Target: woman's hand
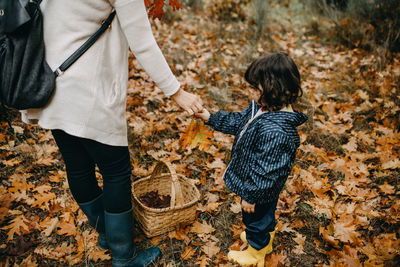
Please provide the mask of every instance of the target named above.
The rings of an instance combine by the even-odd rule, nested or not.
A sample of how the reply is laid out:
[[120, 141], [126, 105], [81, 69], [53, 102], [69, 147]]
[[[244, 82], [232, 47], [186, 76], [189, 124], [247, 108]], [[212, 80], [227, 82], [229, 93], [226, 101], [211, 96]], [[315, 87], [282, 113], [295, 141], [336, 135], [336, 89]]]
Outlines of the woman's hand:
[[200, 118], [204, 121], [207, 122], [209, 120], [210, 114], [208, 110], [204, 108], [203, 109], [201, 112], [195, 113], [195, 116]]
[[241, 206], [243, 210], [247, 213], [254, 213], [255, 211], [255, 204], [251, 204], [246, 201], [243, 198], [241, 201]]
[[183, 109], [190, 115], [201, 112], [203, 110], [202, 101], [200, 97], [194, 94], [189, 93], [183, 90], [184, 89], [179, 89], [175, 94], [170, 97]]

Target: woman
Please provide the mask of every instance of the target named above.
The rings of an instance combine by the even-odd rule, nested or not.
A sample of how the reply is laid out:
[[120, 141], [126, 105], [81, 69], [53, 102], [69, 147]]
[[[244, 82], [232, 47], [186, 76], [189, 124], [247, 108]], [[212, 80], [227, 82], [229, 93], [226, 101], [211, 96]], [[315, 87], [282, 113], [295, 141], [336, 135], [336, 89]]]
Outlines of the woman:
[[[116, 14], [111, 26], [88, 51], [64, 73], [56, 79], [56, 91], [48, 105], [42, 109], [33, 109], [22, 111], [22, 120], [28, 123], [36, 122], [44, 128], [51, 130], [65, 162], [69, 186], [73, 196], [88, 218], [90, 223], [99, 233], [98, 243], [101, 247], [112, 249], [112, 266], [146, 266], [155, 261], [160, 255], [159, 248], [152, 248], [145, 251], [137, 251], [133, 245], [131, 193], [131, 173], [127, 137], [126, 114], [126, 92], [128, 77], [128, 51], [130, 47], [139, 62], [165, 95], [169, 96], [181, 107], [190, 114], [202, 111], [202, 104], [200, 98], [181, 89], [179, 83], [168, 66], [153, 36], [143, 0], [85, 0], [75, 1], [55, 0], [45, 1], [41, 4], [44, 18], [44, 35], [46, 51], [46, 59], [53, 71], [98, 29], [100, 25], [114, 9]], [[95, 174], [96, 164], [103, 177], [103, 190], [98, 186]]]

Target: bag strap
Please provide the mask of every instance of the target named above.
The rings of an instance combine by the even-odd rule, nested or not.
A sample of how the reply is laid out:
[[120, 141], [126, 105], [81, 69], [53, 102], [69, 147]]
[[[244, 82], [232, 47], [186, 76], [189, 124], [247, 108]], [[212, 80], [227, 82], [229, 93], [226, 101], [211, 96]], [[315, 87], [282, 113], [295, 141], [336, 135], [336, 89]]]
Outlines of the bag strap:
[[54, 73], [56, 77], [60, 75], [66, 70], [78, 59], [92, 46], [107, 29], [110, 26], [113, 19], [115, 17], [116, 11], [113, 11], [105, 21], [104, 21], [99, 29], [83, 44], [68, 58], [54, 71]]

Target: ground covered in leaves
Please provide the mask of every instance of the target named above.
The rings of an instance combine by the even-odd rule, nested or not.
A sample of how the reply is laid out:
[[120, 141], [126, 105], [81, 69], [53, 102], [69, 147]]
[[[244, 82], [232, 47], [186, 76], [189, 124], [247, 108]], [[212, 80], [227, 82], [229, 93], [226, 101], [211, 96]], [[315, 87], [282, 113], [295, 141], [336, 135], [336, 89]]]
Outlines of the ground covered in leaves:
[[[278, 222], [273, 254], [266, 256], [267, 266], [397, 266], [400, 261], [400, 190], [399, 186], [400, 166], [399, 120], [400, 110], [400, 61], [398, 55], [385, 62], [371, 52], [333, 45], [322, 40], [308, 27], [304, 18], [308, 14], [297, 4], [287, 5], [271, 4], [267, 30], [258, 40], [255, 35], [256, 27], [251, 21], [217, 21], [208, 9], [194, 10], [187, 8], [166, 16], [163, 21], [152, 21], [156, 38], [174, 72], [186, 90], [200, 95], [211, 112], [223, 109], [238, 111], [244, 108], [250, 100], [242, 74], [249, 63], [259, 56], [274, 51], [285, 51], [295, 59], [302, 73], [304, 97], [297, 107], [309, 116], [309, 121], [299, 129], [302, 141], [293, 170], [281, 195], [276, 215]], [[164, 252], [158, 266], [233, 266], [225, 257], [230, 249], [238, 250], [244, 247], [238, 237], [243, 228], [241, 220], [239, 198], [224, 187], [221, 177], [228, 161], [233, 137], [204, 128], [198, 138], [200, 145], [191, 142], [189, 127], [192, 119], [184, 114], [168, 99], [155, 86], [133, 57], [131, 56], [127, 108], [133, 179], [149, 176], [158, 159], [170, 161], [177, 172], [189, 178], [198, 188], [202, 195], [197, 211], [195, 222], [158, 237], [146, 239], [139, 228], [134, 229], [139, 247], [159, 246]], [[3, 122], [0, 130], [0, 266], [110, 266], [110, 254], [97, 248], [95, 244], [97, 236], [74, 201], [69, 191], [63, 162], [50, 133], [38, 127], [25, 125], [20, 122], [18, 114], [13, 113], [13, 134]]]

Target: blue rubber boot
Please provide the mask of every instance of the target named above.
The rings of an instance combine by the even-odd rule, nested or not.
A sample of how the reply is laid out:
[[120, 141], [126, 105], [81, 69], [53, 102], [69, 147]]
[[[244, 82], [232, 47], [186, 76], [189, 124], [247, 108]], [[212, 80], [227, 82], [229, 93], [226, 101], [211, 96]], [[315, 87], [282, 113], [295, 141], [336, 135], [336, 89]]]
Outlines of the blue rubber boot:
[[104, 207], [103, 206], [103, 196], [102, 194], [99, 196], [91, 201], [83, 203], [78, 203], [78, 204], [86, 216], [88, 217], [89, 223], [99, 234], [98, 239], [98, 246], [102, 249], [109, 249], [106, 238], [105, 229]]
[[133, 241], [133, 222], [132, 209], [121, 213], [111, 213], [105, 212], [105, 217], [107, 241], [112, 253], [112, 267], [139, 267], [148, 266], [155, 263], [157, 259], [161, 256], [161, 252], [159, 248], [154, 247], [146, 250], [140, 251], [135, 248]]

